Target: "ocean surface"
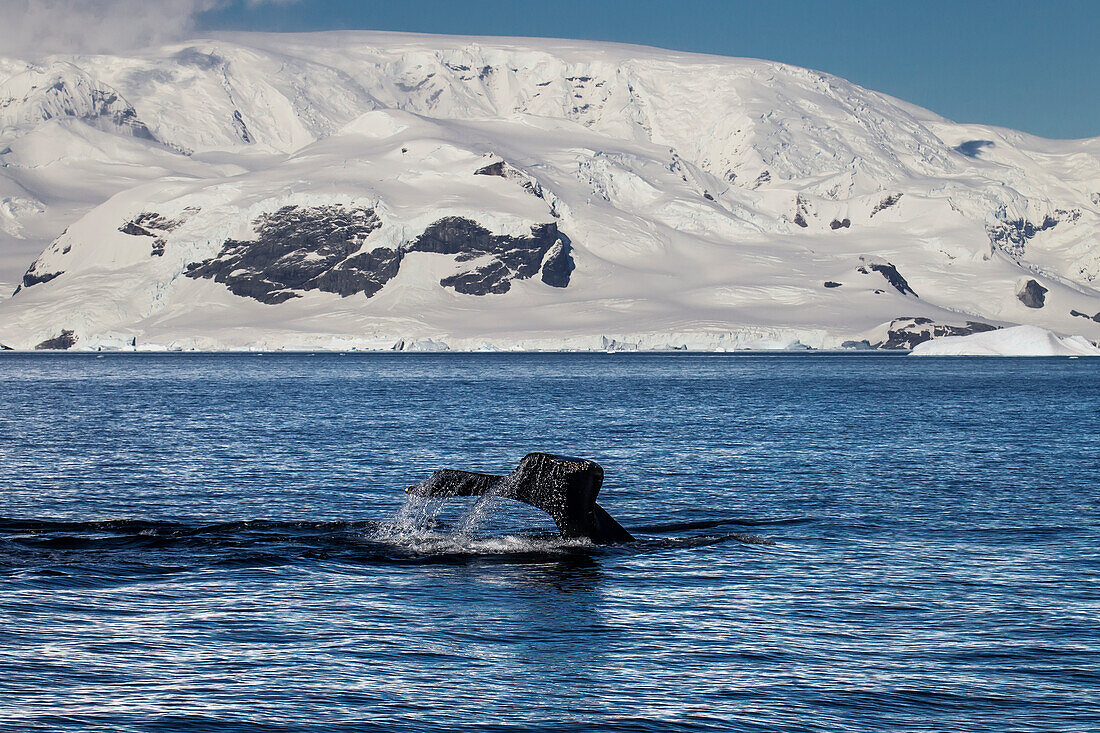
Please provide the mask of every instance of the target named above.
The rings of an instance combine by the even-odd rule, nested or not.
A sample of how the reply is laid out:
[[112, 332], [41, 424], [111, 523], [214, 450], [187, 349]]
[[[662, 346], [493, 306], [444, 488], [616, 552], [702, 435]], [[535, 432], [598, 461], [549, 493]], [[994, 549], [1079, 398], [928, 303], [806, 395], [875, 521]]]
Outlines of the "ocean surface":
[[[0, 368], [0, 729], [128, 731], [1097, 731], [1100, 723], [1100, 359], [919, 359], [880, 355], [83, 355], [3, 354]], [[599, 503], [639, 537], [633, 544], [600, 547], [557, 539], [548, 516], [512, 501], [407, 502], [403, 490], [441, 466], [504, 473], [536, 449], [592, 458], [606, 469]]]

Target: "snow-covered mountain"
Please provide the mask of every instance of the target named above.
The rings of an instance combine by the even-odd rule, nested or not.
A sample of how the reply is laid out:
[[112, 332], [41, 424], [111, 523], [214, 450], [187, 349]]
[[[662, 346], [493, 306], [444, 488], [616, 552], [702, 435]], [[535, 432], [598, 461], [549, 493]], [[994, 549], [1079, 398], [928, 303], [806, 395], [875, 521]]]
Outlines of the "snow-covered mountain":
[[588, 42], [465, 38], [376, 33], [297, 35], [237, 34], [150, 50], [137, 55], [56, 57], [36, 63], [0, 59], [0, 239], [0, 280], [18, 292], [0, 303], [0, 343], [10, 347], [263, 348], [683, 348], [910, 346], [930, 337], [1024, 323], [1100, 339], [1100, 139], [1054, 142], [999, 128], [960, 124], [832, 76], [781, 64]]

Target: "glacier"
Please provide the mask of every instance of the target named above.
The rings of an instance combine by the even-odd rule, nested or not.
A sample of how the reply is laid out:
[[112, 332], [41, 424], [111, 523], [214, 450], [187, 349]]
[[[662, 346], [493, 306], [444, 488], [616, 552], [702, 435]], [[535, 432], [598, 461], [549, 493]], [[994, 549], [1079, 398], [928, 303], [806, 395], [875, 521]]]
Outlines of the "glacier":
[[962, 124], [827, 74], [778, 63], [583, 41], [458, 37], [372, 32], [307, 34], [233, 33], [121, 55], [69, 55], [0, 61], [0, 344], [8, 348], [134, 349], [667, 350], [898, 348], [1020, 325], [1100, 340], [1100, 138], [1056, 142], [989, 125]]

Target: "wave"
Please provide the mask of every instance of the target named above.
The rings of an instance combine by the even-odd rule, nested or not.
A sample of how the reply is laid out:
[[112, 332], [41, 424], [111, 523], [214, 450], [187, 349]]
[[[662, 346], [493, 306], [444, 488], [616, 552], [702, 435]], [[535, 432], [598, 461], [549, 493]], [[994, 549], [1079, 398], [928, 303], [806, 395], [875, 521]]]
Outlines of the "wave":
[[723, 526], [762, 527], [802, 524], [814, 521], [811, 517], [796, 517], [794, 518], [750, 520], [739, 518], [730, 518], [708, 519], [636, 526], [630, 526], [630, 530], [635, 532], [659, 534], [704, 529], [711, 529]]
[[0, 567], [8, 570], [75, 565], [147, 566], [174, 569], [224, 565], [266, 565], [305, 562], [335, 562], [356, 564], [503, 563], [541, 563], [573, 557], [597, 558], [603, 556], [689, 549], [735, 541], [746, 545], [775, 545], [772, 540], [755, 534], [698, 532], [727, 525], [758, 526], [762, 525], [728, 518], [663, 524], [632, 528], [639, 540], [624, 545], [595, 545], [586, 540], [565, 539], [553, 533], [482, 534], [468, 520], [451, 526], [435, 521], [434, 515], [420, 511], [400, 513], [389, 521], [291, 521], [247, 520], [213, 523], [196, 523], [135, 519], [76, 521], [0, 518]]

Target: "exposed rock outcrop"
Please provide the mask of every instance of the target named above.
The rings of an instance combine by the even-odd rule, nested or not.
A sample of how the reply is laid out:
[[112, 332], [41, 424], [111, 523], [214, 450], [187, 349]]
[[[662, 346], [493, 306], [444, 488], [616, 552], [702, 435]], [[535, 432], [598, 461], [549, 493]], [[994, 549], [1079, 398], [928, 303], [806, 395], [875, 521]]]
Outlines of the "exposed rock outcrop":
[[544, 283], [553, 287], [564, 288], [568, 286], [575, 264], [572, 257], [570, 240], [563, 234], [559, 233], [558, 241], [550, 248], [543, 263], [541, 279]]
[[1085, 313], [1072, 309], [1069, 314], [1074, 317], [1079, 317], [1083, 318], [1090, 319], [1100, 324], [1100, 312], [1098, 312], [1094, 315], [1091, 316]]
[[551, 216], [557, 219], [560, 215], [556, 196], [544, 190], [541, 184], [531, 175], [510, 165], [505, 160], [498, 160], [474, 171], [474, 175], [497, 177], [515, 181], [528, 193], [546, 202], [549, 207]]
[[803, 228], [808, 228], [809, 225], [807, 220], [810, 215], [810, 211], [808, 203], [800, 193], [796, 198], [796, 212], [793, 220], [795, 224]]
[[164, 235], [176, 229], [183, 222], [176, 220], [169, 219], [153, 212], [143, 212], [137, 217], [125, 223], [119, 227], [119, 231], [130, 236], [143, 236], [153, 238], [151, 246], [151, 256], [163, 256], [166, 245]]
[[[370, 298], [398, 274], [403, 258], [411, 252], [425, 252], [455, 256], [455, 261], [475, 263], [471, 268], [440, 280], [440, 284], [464, 294], [481, 295], [508, 293], [514, 280], [529, 279], [541, 270], [543, 282], [554, 287], [567, 287], [574, 267], [569, 239], [559, 233], [554, 222], [532, 227], [530, 236], [495, 235], [473, 220], [451, 216], [437, 221], [412, 242], [396, 249], [388, 247], [365, 248], [367, 237], [382, 225], [374, 210], [333, 205], [308, 208], [288, 206], [259, 218], [254, 224], [255, 240], [227, 240], [216, 257], [189, 265], [185, 273], [191, 278], [210, 278], [227, 285], [233, 293], [274, 305], [299, 297], [306, 291], [318, 290], [346, 297], [360, 293]], [[130, 222], [138, 228], [142, 222]]]
[[451, 287], [461, 293], [475, 295], [500, 294], [510, 291], [512, 280], [528, 279], [538, 272], [545, 259], [549, 259], [550, 273], [543, 272], [543, 281], [556, 287], [567, 287], [572, 267], [567, 240], [560, 236], [554, 223], [533, 226], [530, 237], [518, 237], [494, 235], [472, 220], [456, 217], [448, 217], [433, 224], [407, 248], [408, 252], [428, 252], [456, 255], [456, 261], [489, 260], [479, 267], [441, 280], [442, 286]]
[[906, 350], [914, 348], [916, 345], [935, 338], [946, 336], [961, 336], [997, 330], [998, 326], [976, 321], [968, 321], [963, 325], [940, 324], [927, 317], [918, 317], [914, 318], [899, 318], [891, 322], [887, 328], [887, 339], [873, 345], [877, 348]]
[[487, 165], [475, 171], [474, 175], [505, 177], [505, 161], [498, 161]]
[[861, 257], [860, 260], [866, 264], [856, 269], [862, 274], [869, 274], [873, 272], [878, 272], [899, 292], [904, 295], [908, 294], [919, 297], [893, 264], [871, 257]]
[[873, 218], [877, 214], [887, 208], [894, 206], [899, 202], [903, 195], [902, 193], [898, 193], [889, 195], [876, 204], [870, 213], [869, 218]]
[[73, 330], [62, 330], [58, 336], [43, 341], [35, 346], [35, 350], [67, 350], [76, 344], [77, 339]]
[[1016, 258], [1024, 256], [1027, 242], [1041, 232], [1053, 229], [1060, 223], [1065, 222], [1074, 223], [1080, 220], [1081, 213], [1079, 209], [1064, 210], [1059, 208], [1053, 215], [1046, 215], [1040, 223], [1034, 223], [1022, 218], [1011, 220], [1003, 220], [987, 227], [987, 233], [993, 246]]
[[394, 249], [381, 248], [360, 253], [367, 236], [382, 225], [373, 209], [332, 206], [307, 207], [287, 206], [275, 212], [263, 215], [255, 222], [256, 240], [227, 240], [216, 257], [187, 266], [186, 274], [193, 278], [210, 278], [227, 285], [234, 294], [253, 298], [268, 304], [277, 304], [300, 296], [301, 291], [320, 290], [348, 296], [358, 292], [371, 296], [396, 274], [400, 256]]
[[1044, 307], [1045, 303], [1045, 297], [1048, 290], [1033, 279], [1029, 279], [1018, 287], [1016, 292], [1016, 296], [1026, 307], [1036, 309]]
[[63, 274], [65, 271], [39, 273], [34, 271], [36, 266], [32, 265], [28, 272], [24, 274], [21, 285], [16, 292], [23, 287], [31, 287], [35, 285], [48, 282]]

